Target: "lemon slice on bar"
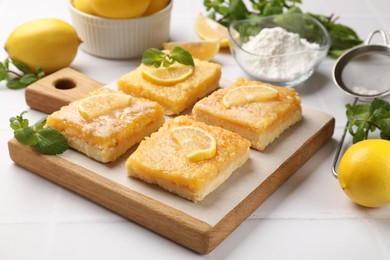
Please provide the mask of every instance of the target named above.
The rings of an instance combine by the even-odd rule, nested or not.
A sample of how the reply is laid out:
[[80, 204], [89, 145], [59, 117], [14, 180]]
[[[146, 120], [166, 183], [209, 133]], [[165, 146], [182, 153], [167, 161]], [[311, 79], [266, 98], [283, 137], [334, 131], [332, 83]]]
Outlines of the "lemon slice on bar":
[[279, 95], [278, 90], [272, 87], [264, 85], [250, 85], [246, 86], [243, 86], [231, 89], [230, 91], [225, 94], [222, 100], [222, 103], [224, 107], [228, 108], [243, 105], [254, 102], [263, 102], [272, 100], [276, 99]]
[[102, 94], [89, 96], [79, 101], [78, 108], [80, 114], [83, 118], [87, 120], [91, 120], [97, 117], [107, 114], [116, 109], [122, 108], [130, 105], [131, 101], [131, 96], [126, 94], [116, 93], [104, 93]]
[[198, 162], [204, 160], [210, 159], [216, 155], [216, 142], [214, 137], [202, 129], [196, 127], [188, 126], [183, 126], [181, 127], [177, 127], [170, 130], [173, 137], [180, 145], [184, 152], [187, 158], [191, 162]]
[[183, 48], [183, 49], [188, 51], [193, 57], [198, 59], [208, 61], [212, 59], [218, 52], [220, 48], [220, 46], [219, 41], [208, 41], [204, 40], [206, 41], [199, 41], [177, 42], [164, 42], [162, 47], [166, 50], [170, 50], [177, 46]]
[[217, 41], [221, 44], [220, 45], [221, 48], [228, 47], [229, 45], [228, 35], [228, 31], [227, 27], [224, 26], [202, 14], [199, 14], [195, 21], [195, 30], [200, 39], [205, 40]]
[[194, 72], [194, 67], [185, 65], [178, 63], [176, 63], [168, 67], [163, 67], [163, 66], [156, 68], [152, 66], [143, 66], [142, 73], [143, 78], [150, 82], [160, 85], [164, 85], [169, 86], [183, 81], [193, 74], [193, 70]]

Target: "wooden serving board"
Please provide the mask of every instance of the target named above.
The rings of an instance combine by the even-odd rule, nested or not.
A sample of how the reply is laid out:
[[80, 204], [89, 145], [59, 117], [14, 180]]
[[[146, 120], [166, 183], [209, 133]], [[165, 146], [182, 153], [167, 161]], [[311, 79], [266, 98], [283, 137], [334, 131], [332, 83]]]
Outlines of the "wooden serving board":
[[[16, 163], [29, 170], [85, 197], [141, 225], [186, 247], [202, 254], [209, 253], [219, 244], [309, 159], [333, 136], [335, 121], [333, 117], [320, 111], [304, 107], [303, 112], [304, 119], [284, 133], [262, 153], [252, 150], [248, 162], [234, 173], [225, 183], [199, 203], [193, 203], [152, 185], [127, 177], [124, 163], [134, 148], [115, 162], [108, 164], [99, 163], [73, 150], [69, 150], [60, 156], [45, 156], [22, 144], [13, 139], [9, 141], [8, 146], [11, 159]], [[93, 89], [103, 85], [69, 68], [45, 77], [45, 82], [39, 81], [26, 89], [26, 100], [32, 108], [48, 113], [55, 111], [63, 105], [83, 96]], [[58, 88], [55, 83], [64, 78], [73, 82], [72, 88]], [[40, 102], [32, 102], [37, 97], [41, 97]]]

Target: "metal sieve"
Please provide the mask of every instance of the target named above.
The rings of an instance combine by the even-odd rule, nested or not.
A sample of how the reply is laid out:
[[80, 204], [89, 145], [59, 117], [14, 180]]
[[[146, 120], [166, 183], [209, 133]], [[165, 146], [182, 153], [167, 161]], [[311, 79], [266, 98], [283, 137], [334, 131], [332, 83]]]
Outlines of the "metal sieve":
[[[368, 101], [375, 98], [386, 96], [390, 94], [390, 47], [385, 32], [381, 30], [376, 30], [369, 35], [364, 44], [352, 48], [341, 56], [337, 60], [333, 70], [333, 79], [336, 85], [347, 94], [355, 97], [353, 104], [356, 104], [359, 100], [364, 101]], [[337, 148], [332, 166], [332, 173], [337, 179], [338, 175], [336, 168], [347, 131], [348, 121], [347, 123]], [[383, 42], [383, 44], [371, 44], [372, 39], [375, 34], [381, 34]]]

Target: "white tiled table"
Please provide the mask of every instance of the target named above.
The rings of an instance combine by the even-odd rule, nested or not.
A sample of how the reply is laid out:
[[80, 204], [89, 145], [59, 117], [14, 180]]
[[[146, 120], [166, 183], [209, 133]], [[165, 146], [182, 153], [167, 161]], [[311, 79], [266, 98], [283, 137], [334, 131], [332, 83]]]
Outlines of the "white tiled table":
[[[335, 116], [337, 126], [333, 139], [327, 144], [209, 255], [199, 255], [182, 247], [95, 204], [14, 164], [8, 156], [7, 141], [13, 136], [8, 124], [8, 119], [24, 110], [29, 110], [27, 116], [32, 123], [41, 118], [42, 114], [28, 109], [24, 99], [24, 90], [13, 91], [6, 88], [4, 82], [0, 82], [0, 163], [1, 167], [0, 178], [0, 259], [201, 259], [384, 259], [390, 259], [390, 206], [377, 209], [368, 209], [356, 206], [345, 196], [330, 171], [333, 155], [345, 121], [344, 104], [353, 101], [335, 87], [331, 77], [334, 60], [326, 59], [317, 71], [306, 83], [296, 87], [304, 104], [314, 106]], [[382, 29], [390, 33], [390, 2], [386, 0], [304, 0], [303, 10], [325, 14], [334, 13], [341, 17], [339, 22], [351, 25], [363, 39], [375, 29]], [[10, 32], [19, 24], [37, 18], [54, 17], [70, 21], [66, 0], [49, 1], [13, 0], [0, 0], [0, 45], [4, 43]], [[100, 59], [89, 55], [80, 50], [71, 67], [103, 83], [110, 83], [139, 64], [139, 60], [128, 60], [120, 61]], [[203, 9], [202, 1], [175, 0], [172, 17], [171, 38], [176, 41], [197, 39], [194, 29], [194, 19]], [[232, 81], [241, 76], [246, 76], [235, 63], [228, 52], [218, 54], [215, 60], [223, 65], [223, 78]], [[6, 52], [0, 49], [0, 60], [6, 59]]]

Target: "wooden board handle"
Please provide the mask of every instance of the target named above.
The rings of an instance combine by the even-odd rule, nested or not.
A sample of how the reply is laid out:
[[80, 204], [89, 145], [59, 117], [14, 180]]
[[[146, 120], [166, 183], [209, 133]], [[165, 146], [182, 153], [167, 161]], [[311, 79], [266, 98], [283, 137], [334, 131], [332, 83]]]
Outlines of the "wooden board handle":
[[92, 79], [77, 71], [70, 68], [64, 68], [45, 77], [30, 85], [26, 89], [25, 96], [26, 102], [31, 108], [49, 114], [60, 109], [62, 106], [66, 105], [75, 100], [85, 96], [92, 90], [102, 87], [103, 84]]

